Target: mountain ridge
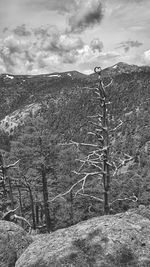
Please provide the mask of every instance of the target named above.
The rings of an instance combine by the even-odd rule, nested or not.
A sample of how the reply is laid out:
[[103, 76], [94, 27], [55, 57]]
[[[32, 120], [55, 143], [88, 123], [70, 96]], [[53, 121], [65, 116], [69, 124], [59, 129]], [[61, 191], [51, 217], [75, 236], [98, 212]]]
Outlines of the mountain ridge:
[[[6, 132], [12, 133], [15, 127], [19, 124], [18, 116], [20, 117], [20, 121], [23, 121], [23, 117], [26, 118], [25, 114], [34, 113], [34, 105], [38, 110], [42, 103], [47, 103], [51, 99], [55, 99], [59, 98], [61, 94], [64, 94], [64, 97], [70, 97], [70, 95], [75, 93], [80, 94], [83, 88], [94, 87], [98, 77], [96, 73], [86, 75], [77, 71], [70, 71], [68, 72], [56, 72], [49, 74], [33, 75], [23, 75], [1, 74], [0, 77], [0, 91], [1, 95], [0, 104], [0, 112], [1, 128], [5, 128]], [[148, 88], [150, 68], [149, 66], [142, 66], [130, 65], [124, 62], [120, 62], [112, 66], [102, 70], [102, 75], [104, 82], [109, 83], [111, 77], [113, 81], [113, 90], [111, 88], [110, 94], [112, 94], [111, 98], [116, 102], [118, 98], [114, 99], [113, 92], [114, 90], [119, 98], [120, 94], [124, 99], [126, 93], [125, 88], [124, 93], [120, 88], [116, 89], [120, 83], [120, 87], [124, 86], [128, 88], [128, 94], [137, 96], [135, 96], [140, 103], [141, 100], [139, 95], [138, 97], [138, 91], [142, 91], [142, 85], [144, 89], [142, 98], [144, 96], [144, 92], [146, 89], [148, 95]], [[125, 101], [133, 102], [133, 100], [127, 97], [126, 97]], [[126, 108], [126, 113], [132, 111], [126, 107]], [[131, 88], [135, 88], [134, 91], [129, 89]], [[122, 104], [125, 110], [125, 107], [123, 103]], [[130, 104], [130, 109], [132, 106]], [[14, 114], [16, 114], [16, 119]]]
[[[35, 78], [39, 77], [44, 78], [53, 77], [59, 75], [63, 77], [67, 77], [67, 75], [71, 77], [71, 76], [76, 77], [86, 77], [84, 78], [91, 77], [95, 73], [87, 74], [74, 70], [69, 71], [69, 70], [67, 71], [61, 72], [56, 72], [41, 74], [33, 74], [35, 75], [27, 74], [22, 74], [18, 75], [16, 74], [4, 73], [0, 74], [0, 77], [11, 79], [19, 77], [30, 78]], [[110, 73], [114, 75], [114, 74], [116, 75], [118, 71], [118, 74], [123, 73], [146, 71], [150, 71], [150, 66], [146, 65], [143, 65], [139, 66], [134, 64], [130, 64], [123, 62], [119, 62], [111, 66], [102, 69], [102, 73], [103, 72], [107, 74]], [[117, 70], [113, 72], [113, 70]]]

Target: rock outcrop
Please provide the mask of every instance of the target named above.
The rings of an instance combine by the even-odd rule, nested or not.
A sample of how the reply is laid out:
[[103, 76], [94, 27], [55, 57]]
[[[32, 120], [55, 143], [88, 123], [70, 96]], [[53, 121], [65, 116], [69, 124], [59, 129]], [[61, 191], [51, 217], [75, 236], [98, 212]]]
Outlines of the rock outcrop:
[[16, 260], [17, 260], [27, 247], [32, 241], [32, 238], [19, 226], [11, 222], [0, 220], [0, 267], [14, 267], [15, 265]]
[[17, 261], [15, 267], [57, 267], [61, 266], [66, 267], [125, 267], [146, 267], [150, 266], [150, 220], [138, 214], [129, 211], [128, 213], [97, 217], [80, 223], [66, 229], [62, 229], [48, 235], [40, 235], [25, 251]]

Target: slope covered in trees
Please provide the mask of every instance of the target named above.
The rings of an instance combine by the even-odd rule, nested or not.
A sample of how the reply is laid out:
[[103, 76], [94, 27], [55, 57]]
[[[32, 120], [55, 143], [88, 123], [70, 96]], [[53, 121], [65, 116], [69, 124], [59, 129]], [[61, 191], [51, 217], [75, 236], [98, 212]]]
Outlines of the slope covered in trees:
[[[29, 221], [33, 228], [38, 228], [42, 231], [46, 231], [46, 221], [49, 220], [50, 229], [47, 230], [51, 231], [71, 225], [88, 218], [103, 214], [103, 205], [99, 200], [103, 195], [100, 182], [92, 177], [88, 178], [83, 194], [76, 194], [81, 187], [80, 183], [74, 188], [64, 195], [73, 185], [79, 181], [79, 176], [73, 172], [78, 170], [80, 166], [79, 160], [89, 153], [89, 147], [83, 147], [67, 144], [73, 141], [79, 143], [94, 142], [93, 138], [88, 136], [88, 132], [92, 131], [92, 126], [89, 122], [89, 117], [99, 112], [98, 100], [94, 93], [93, 88], [97, 87], [98, 80], [95, 74], [88, 76], [80, 74], [76, 72], [63, 74], [47, 75], [30, 77], [26, 76], [14, 76], [14, 79], [9, 80], [5, 74], [1, 76], [0, 90], [3, 97], [1, 100], [1, 120], [12, 112], [19, 109], [23, 110], [25, 106], [34, 103], [40, 104], [40, 108], [35, 115], [31, 114], [17, 127], [11, 140], [11, 151], [4, 154], [4, 158], [6, 166], [20, 160], [18, 164], [13, 168], [9, 169], [5, 175], [6, 189], [6, 194], [1, 186], [0, 189], [1, 196], [0, 205], [1, 212], [5, 212], [8, 205], [12, 208], [19, 205], [18, 214], [19, 215]], [[110, 148], [111, 157], [116, 162], [117, 166], [121, 166], [116, 173], [111, 172], [111, 186], [110, 193], [111, 213], [122, 211], [139, 204], [144, 204], [149, 205], [149, 192], [150, 131], [150, 72], [149, 68], [128, 69], [121, 65], [121, 72], [114, 71], [111, 69], [103, 70], [102, 75], [104, 84], [107, 85], [112, 77], [112, 83], [107, 89], [108, 113]], [[135, 160], [122, 164], [126, 154]], [[138, 202], [131, 201], [133, 195], [138, 198]], [[118, 125], [120, 125], [115, 131], [110, 131]], [[29, 225], [22, 221], [26, 229]], [[45, 211], [45, 203], [48, 208]]]

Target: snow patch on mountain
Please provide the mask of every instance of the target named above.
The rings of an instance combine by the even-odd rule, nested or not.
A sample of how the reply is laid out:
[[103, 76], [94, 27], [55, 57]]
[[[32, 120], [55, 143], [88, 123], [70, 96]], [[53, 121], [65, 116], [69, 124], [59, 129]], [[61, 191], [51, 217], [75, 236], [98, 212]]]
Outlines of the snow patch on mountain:
[[119, 66], [115, 65], [111, 68], [115, 69]]
[[15, 111], [11, 114], [6, 116], [2, 121], [1, 119], [0, 125], [0, 129], [4, 130], [4, 131], [10, 135], [13, 135], [15, 128], [16, 128], [20, 125], [24, 124], [25, 119], [29, 116], [35, 116], [41, 108], [41, 105], [38, 103], [33, 103], [29, 105], [28, 105], [21, 109], [19, 109]]
[[52, 74], [47, 77], [61, 77], [61, 75], [57, 74]]
[[14, 77], [10, 75], [6, 74], [5, 78], [14, 79]]

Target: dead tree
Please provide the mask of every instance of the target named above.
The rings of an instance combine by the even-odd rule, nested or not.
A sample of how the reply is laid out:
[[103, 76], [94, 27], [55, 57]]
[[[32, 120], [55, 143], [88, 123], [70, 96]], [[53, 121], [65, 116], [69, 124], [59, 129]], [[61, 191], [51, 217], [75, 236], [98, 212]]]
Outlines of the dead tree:
[[47, 178], [47, 169], [45, 165], [46, 164], [41, 164], [41, 172], [42, 178], [43, 192], [44, 208], [45, 214], [45, 218], [47, 230], [49, 233], [52, 229], [51, 228], [51, 221], [49, 209], [48, 193]]
[[32, 218], [33, 225], [32, 226], [33, 230], [37, 229], [36, 228], [36, 224], [35, 213], [34, 204], [34, 200], [31, 186], [29, 182], [27, 181], [27, 177], [25, 176], [24, 175], [25, 183], [22, 182], [26, 187], [27, 188], [29, 193], [31, 206]]
[[[112, 104], [107, 100], [107, 88], [112, 84], [112, 79], [109, 84], [105, 85], [102, 78], [101, 73], [101, 68], [97, 66], [94, 70], [98, 77], [98, 86], [95, 88], [91, 88], [96, 95], [97, 109], [98, 110], [96, 114], [89, 116], [90, 122], [92, 126], [92, 130], [87, 134], [93, 138], [93, 142], [81, 143], [76, 142], [72, 141], [67, 144], [61, 144], [64, 145], [74, 145], [78, 147], [85, 147], [89, 148], [88, 155], [77, 160], [80, 162], [80, 167], [78, 171], [73, 172], [81, 178], [70, 187], [65, 193], [58, 195], [50, 201], [54, 201], [58, 197], [64, 198], [66, 194], [68, 194], [81, 185], [80, 189], [77, 189], [75, 193], [75, 197], [79, 194], [83, 196], [89, 197], [94, 199], [102, 203], [103, 207], [103, 214], [109, 214], [111, 205], [117, 201], [129, 200], [136, 202], [137, 200], [136, 196], [134, 195], [128, 198], [120, 199], [122, 198], [117, 199], [110, 204], [109, 195], [111, 182], [111, 178], [117, 173], [118, 169], [128, 162], [134, 160], [135, 157], [125, 154], [125, 157], [123, 159], [119, 159], [119, 163], [114, 162], [111, 157], [110, 148], [110, 134], [118, 130], [122, 126], [123, 122], [120, 120], [119, 124], [112, 129], [110, 129], [109, 122], [108, 105]], [[96, 197], [92, 195], [86, 194], [85, 190], [87, 179], [90, 179], [94, 177], [101, 181], [103, 189], [103, 198]]]
[[94, 132], [91, 132], [92, 135], [96, 136], [96, 137], [98, 141], [98, 151], [95, 153], [98, 153], [98, 158], [103, 160], [102, 161], [102, 165], [99, 161], [98, 163], [94, 161], [96, 160], [97, 162], [97, 156], [96, 154], [96, 158], [92, 159], [92, 160], [91, 164], [102, 171], [102, 175], [104, 192], [104, 206], [103, 204], [104, 210], [104, 214], [109, 214], [109, 200], [110, 180], [110, 172], [109, 167], [110, 169], [109, 156], [109, 135], [107, 106], [109, 103], [108, 101], [107, 103], [106, 87], [103, 82], [101, 76], [101, 69], [99, 68], [95, 68], [94, 70], [98, 75], [99, 80], [99, 84], [98, 88], [94, 89], [96, 90], [97, 98], [98, 98], [101, 111], [101, 114], [97, 114], [97, 121], [95, 126], [95, 121], [94, 124], [94, 128], [95, 128]]
[[2, 153], [0, 153], [0, 180], [3, 190], [3, 194], [5, 199], [7, 198], [7, 194], [8, 192], [9, 194], [9, 195], [11, 202], [11, 208], [14, 209], [14, 201], [12, 187], [11, 179], [8, 175], [8, 185], [9, 191], [7, 192], [6, 185], [6, 183], [7, 173], [9, 169], [14, 168], [16, 167], [17, 163], [19, 163], [20, 160], [19, 160], [12, 164], [8, 165], [6, 165], [4, 161], [4, 157]]

